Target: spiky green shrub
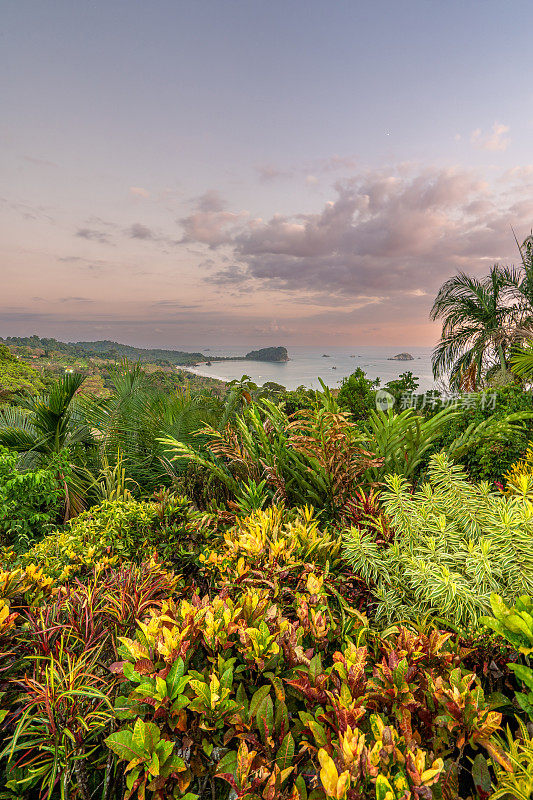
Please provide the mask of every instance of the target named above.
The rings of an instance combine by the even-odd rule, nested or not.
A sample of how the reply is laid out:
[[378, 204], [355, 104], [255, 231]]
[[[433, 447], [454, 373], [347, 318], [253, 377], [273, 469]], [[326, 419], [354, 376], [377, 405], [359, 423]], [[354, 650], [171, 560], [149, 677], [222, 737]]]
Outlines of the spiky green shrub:
[[533, 509], [519, 497], [507, 497], [492, 491], [488, 483], [472, 484], [468, 482], [464, 468], [450, 463], [446, 455], [438, 454], [431, 458], [428, 472], [429, 480], [413, 492], [410, 485], [401, 475], [391, 475], [386, 480], [386, 488], [381, 497], [383, 509], [395, 533], [392, 543], [379, 544], [371, 527], [349, 530], [344, 536], [344, 555], [353, 568], [371, 585], [376, 602], [376, 619], [387, 621], [431, 615], [444, 619], [451, 626], [470, 626], [490, 609], [490, 594], [495, 591], [509, 601], [524, 593], [531, 593], [533, 585]]
[[506, 730], [506, 736], [502, 743], [507, 752], [511, 767], [504, 768], [501, 764], [493, 762], [495, 774], [495, 781], [493, 785], [494, 792], [490, 796], [490, 800], [531, 800], [533, 793], [533, 738], [524, 724], [520, 720], [518, 734], [514, 740], [510, 731]]

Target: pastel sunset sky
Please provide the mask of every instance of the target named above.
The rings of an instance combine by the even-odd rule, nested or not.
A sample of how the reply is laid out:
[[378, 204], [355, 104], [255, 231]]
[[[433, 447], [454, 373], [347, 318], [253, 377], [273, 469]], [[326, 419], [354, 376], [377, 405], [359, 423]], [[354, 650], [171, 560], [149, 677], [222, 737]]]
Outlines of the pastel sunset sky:
[[283, 345], [360, 344], [433, 345], [440, 330], [427, 317], [439, 284], [460, 268], [481, 275], [494, 261], [517, 262], [512, 227], [522, 240], [533, 226], [533, 2], [527, 0], [82, 0], [3, 0], [0, 57], [1, 212], [0, 235], [0, 336], [41, 334], [67, 340], [107, 338], [138, 345], [197, 349], [209, 344]]

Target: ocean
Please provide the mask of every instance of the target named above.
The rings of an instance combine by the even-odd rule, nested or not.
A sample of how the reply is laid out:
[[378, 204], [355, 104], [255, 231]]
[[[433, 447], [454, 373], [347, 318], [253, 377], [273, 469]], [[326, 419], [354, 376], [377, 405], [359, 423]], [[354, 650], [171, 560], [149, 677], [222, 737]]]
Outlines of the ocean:
[[[435, 386], [431, 368], [431, 347], [366, 346], [310, 348], [310, 347], [295, 346], [287, 347], [290, 361], [277, 363], [250, 361], [239, 361], [213, 362], [212, 366], [191, 367], [186, 369], [196, 374], [228, 381], [247, 375], [258, 385], [271, 381], [281, 384], [290, 390], [302, 385], [308, 388], [320, 388], [318, 377], [328, 386], [336, 389], [345, 377], [361, 367], [370, 379], [380, 378], [382, 386], [407, 371], [411, 371], [419, 380], [419, 391], [424, 393]], [[250, 348], [220, 347], [202, 348], [206, 356], [244, 356]], [[414, 361], [389, 361], [388, 359], [400, 352], [408, 352], [414, 357]]]

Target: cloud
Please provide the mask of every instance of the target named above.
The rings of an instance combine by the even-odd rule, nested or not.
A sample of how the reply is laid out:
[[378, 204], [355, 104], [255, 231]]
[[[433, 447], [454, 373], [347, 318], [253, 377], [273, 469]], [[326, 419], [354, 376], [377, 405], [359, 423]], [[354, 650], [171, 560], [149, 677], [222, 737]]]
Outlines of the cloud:
[[102, 244], [111, 244], [108, 234], [98, 230], [89, 228], [80, 228], [75, 234], [77, 237], [86, 239], [90, 241], [94, 241], [98, 242]]
[[280, 179], [286, 179], [292, 177], [294, 174], [294, 170], [282, 169], [270, 164], [265, 164], [256, 166], [256, 169], [260, 182], [268, 182]]
[[131, 186], [129, 189], [130, 194], [137, 197], [146, 198], [150, 198], [150, 192], [143, 187]]
[[191, 309], [195, 309], [200, 307], [199, 304], [185, 304], [181, 301], [175, 300], [160, 300], [162, 301], [157, 301], [151, 304], [155, 307], [161, 308], [165, 309], [165, 308], [178, 310]]
[[495, 123], [492, 127], [492, 133], [484, 136], [480, 127], [472, 132], [470, 140], [473, 145], [478, 148], [490, 151], [505, 151], [510, 143], [510, 138], [505, 136], [510, 130], [509, 126], [504, 125], [500, 123]]
[[247, 212], [234, 213], [226, 210], [226, 204], [217, 191], [211, 190], [198, 197], [195, 202], [195, 210], [188, 216], [179, 220], [184, 232], [181, 243], [197, 242], [208, 245], [212, 250], [224, 244], [231, 242], [236, 230], [247, 216]]
[[319, 182], [318, 175], [327, 175], [335, 172], [346, 174], [352, 172], [359, 164], [353, 156], [334, 155], [327, 158], [315, 159], [288, 167], [279, 167], [273, 164], [263, 164], [255, 167], [256, 171], [261, 182], [268, 182], [278, 180], [285, 180], [293, 178], [303, 179], [309, 185], [313, 185]]
[[148, 240], [154, 240], [156, 237], [150, 228], [140, 223], [133, 223], [127, 231], [127, 235], [131, 238], [135, 239]]
[[47, 160], [35, 157], [28, 155], [23, 155], [22, 158], [26, 161], [37, 166], [41, 166], [57, 168], [58, 164], [54, 162]]
[[328, 158], [320, 160], [314, 170], [319, 170], [323, 172], [331, 172], [340, 171], [345, 172], [354, 170], [358, 166], [358, 162], [356, 158], [352, 156], [346, 156], [334, 155]]
[[206, 279], [207, 282], [222, 286], [235, 286], [242, 285], [249, 281], [249, 277], [246, 273], [244, 267], [235, 265], [232, 265], [228, 267], [217, 271]]
[[6, 197], [0, 197], [0, 204], [20, 215], [23, 219], [39, 221], [38, 220], [54, 223], [54, 219], [48, 212], [51, 208], [44, 206], [37, 206], [10, 200]]
[[59, 303], [95, 303], [94, 299], [89, 298], [80, 296], [68, 296], [59, 298]]
[[527, 234], [533, 220], [533, 190], [521, 195], [519, 180], [504, 193], [497, 192], [477, 171], [402, 165], [388, 170], [369, 170], [335, 184], [333, 198], [315, 213], [276, 215], [265, 221], [239, 218], [239, 225], [225, 227], [216, 215], [227, 211], [214, 212], [198, 231], [191, 225], [188, 230], [189, 239], [207, 243], [224, 242], [233, 262], [228, 266], [215, 268], [206, 280], [235, 290], [252, 282], [254, 290], [286, 291], [293, 297], [317, 294], [331, 296], [333, 306], [341, 296], [349, 303], [372, 305], [396, 303], [404, 309], [414, 302], [428, 303], [428, 295], [433, 295], [443, 280], [458, 269], [479, 271], [486, 268], [486, 263], [507, 258], [515, 251], [510, 225]]
[[110, 262], [99, 259], [97, 260], [85, 258], [78, 256], [64, 256], [62, 257], [58, 257], [58, 262], [63, 263], [69, 263], [77, 265], [81, 269], [86, 269], [92, 272], [96, 272], [101, 271], [111, 266]]

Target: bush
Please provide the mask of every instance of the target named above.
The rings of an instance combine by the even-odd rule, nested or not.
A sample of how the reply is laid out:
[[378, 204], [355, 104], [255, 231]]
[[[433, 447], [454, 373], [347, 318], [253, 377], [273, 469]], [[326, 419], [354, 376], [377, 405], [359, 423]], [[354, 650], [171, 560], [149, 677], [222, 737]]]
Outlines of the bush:
[[[165, 494], [153, 502], [109, 501], [73, 520], [62, 538], [47, 537], [32, 553], [56, 575], [56, 587], [34, 565], [0, 574], [0, 646], [4, 655], [1, 759], [5, 770], [4, 785], [17, 798], [64, 797], [142, 798], [148, 789], [155, 800], [241, 797], [266, 800], [348, 800], [389, 797], [399, 800], [439, 797], [461, 778], [473, 791], [474, 777], [463, 751], [479, 750], [491, 758], [495, 768], [509, 766], [508, 756], [495, 736], [503, 718], [485, 695], [480, 680], [463, 666], [466, 651], [455, 634], [397, 626], [383, 634], [368, 627], [368, 619], [353, 606], [353, 579], [342, 560], [338, 533], [321, 530], [310, 509], [267, 508], [241, 519], [221, 537], [196, 541], [200, 579], [210, 590], [200, 592], [192, 579], [185, 581], [155, 560], [142, 560], [146, 550], [192, 536], [199, 521], [185, 502]], [[361, 498], [361, 518], [374, 507], [375, 498]], [[80, 571], [65, 580], [66, 561]]]
[[23, 555], [23, 563], [36, 563], [55, 579], [65, 581], [75, 575], [84, 576], [91, 572], [94, 567], [102, 568], [130, 561], [140, 562], [156, 550], [164, 557], [177, 557], [181, 547], [185, 547], [191, 537], [200, 536], [209, 519], [194, 510], [186, 498], [177, 497], [164, 493], [159, 496], [159, 502], [128, 500], [106, 501], [81, 514], [69, 522], [65, 530], [55, 531]]
[[362, 448], [362, 438], [359, 430], [347, 413], [339, 412], [332, 395], [326, 391], [323, 397], [323, 405], [314, 411], [302, 410], [289, 418], [282, 408], [268, 399], [249, 404], [235, 423], [235, 428], [215, 429], [209, 426], [202, 431], [209, 439], [210, 454], [204, 454], [180, 441], [169, 437], [159, 441], [173, 454], [172, 459], [179, 461], [185, 459], [207, 469], [239, 500], [242, 481], [265, 481], [269, 500], [282, 501], [290, 506], [300, 506], [309, 503], [322, 510], [326, 518], [338, 519], [354, 491], [357, 479], [368, 469], [382, 462]]
[[18, 454], [0, 446], [0, 545], [12, 547], [19, 551], [26, 548], [35, 540], [48, 533], [57, 524], [64, 500], [64, 489], [58, 474], [68, 469], [64, 456], [59, 455], [53, 458], [48, 466], [40, 469], [22, 471], [18, 469]]
[[337, 396], [337, 401], [341, 407], [351, 412], [355, 420], [361, 420], [366, 419], [370, 411], [376, 409], [376, 394], [380, 384], [380, 379], [371, 380], [367, 378], [365, 373], [361, 368], [357, 368], [355, 372], [343, 380]]
[[[435, 450], [440, 450], [452, 443], [457, 438], [473, 423], [477, 424], [489, 419], [502, 420], [509, 414], [533, 411], [533, 394], [516, 385], [510, 385], [481, 392], [462, 395], [459, 399], [461, 414], [453, 422], [435, 445]], [[533, 419], [525, 420], [522, 431], [516, 431], [496, 441], [486, 440], [471, 448], [461, 459], [471, 477], [476, 480], [499, 481], [515, 462], [525, 454], [529, 443], [533, 438]], [[434, 414], [439, 408], [438, 404], [424, 411], [428, 414]]]
[[386, 479], [386, 489], [381, 496], [383, 510], [394, 532], [393, 543], [377, 544], [375, 530], [352, 529], [345, 534], [344, 554], [353, 569], [370, 583], [376, 603], [376, 618], [385, 621], [417, 618], [432, 614], [451, 626], [475, 626], [480, 615], [489, 611], [489, 593], [496, 591], [511, 600], [533, 589], [533, 510], [520, 499], [491, 492], [488, 483], [469, 484], [463, 467], [451, 464], [442, 453], [431, 458], [428, 481], [413, 493], [408, 481], [394, 474]]

